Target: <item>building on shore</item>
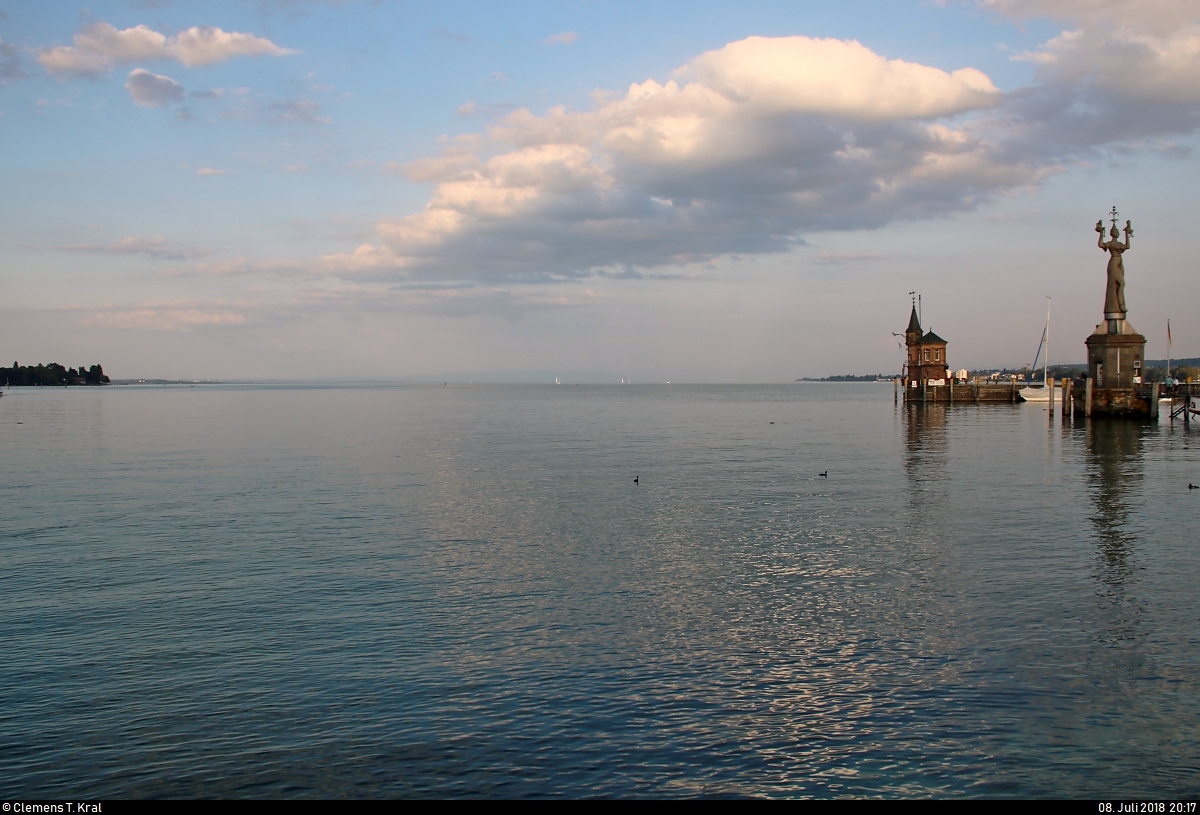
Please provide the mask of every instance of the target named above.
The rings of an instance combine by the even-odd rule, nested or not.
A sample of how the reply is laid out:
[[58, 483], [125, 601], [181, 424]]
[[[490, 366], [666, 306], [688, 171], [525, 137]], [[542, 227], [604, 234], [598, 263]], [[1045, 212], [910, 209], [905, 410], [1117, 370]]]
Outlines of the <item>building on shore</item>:
[[925, 331], [922, 326], [914, 303], [907, 328], [904, 334], [907, 352], [904, 374], [897, 384], [903, 386], [905, 403], [968, 403], [991, 402], [1015, 403], [1024, 401], [1018, 392], [1015, 378], [1007, 384], [989, 384], [981, 382], [977, 376], [974, 381], [968, 381], [968, 373], [964, 368], [956, 372], [950, 369], [947, 352], [948, 342], [931, 330]]

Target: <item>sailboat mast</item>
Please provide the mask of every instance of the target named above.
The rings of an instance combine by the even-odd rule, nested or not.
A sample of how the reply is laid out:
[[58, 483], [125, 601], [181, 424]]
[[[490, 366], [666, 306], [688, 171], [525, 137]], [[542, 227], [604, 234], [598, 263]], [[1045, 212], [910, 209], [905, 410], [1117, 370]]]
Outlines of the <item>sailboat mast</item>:
[[1048, 376], [1048, 362], [1050, 350], [1050, 319], [1052, 298], [1047, 297], [1048, 303], [1047, 317], [1045, 334], [1046, 344], [1046, 352], [1044, 362], [1044, 369], [1043, 382], [1044, 386], [1048, 386], [1049, 381]]

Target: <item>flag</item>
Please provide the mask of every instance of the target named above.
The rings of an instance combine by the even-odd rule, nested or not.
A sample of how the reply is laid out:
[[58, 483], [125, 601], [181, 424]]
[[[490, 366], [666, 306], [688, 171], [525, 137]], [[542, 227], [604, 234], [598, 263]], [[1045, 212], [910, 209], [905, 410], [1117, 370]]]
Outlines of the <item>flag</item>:
[[1167, 329], [1168, 339], [1168, 344], [1170, 348], [1172, 342], [1170, 326], [1170, 323], [1168, 319]]

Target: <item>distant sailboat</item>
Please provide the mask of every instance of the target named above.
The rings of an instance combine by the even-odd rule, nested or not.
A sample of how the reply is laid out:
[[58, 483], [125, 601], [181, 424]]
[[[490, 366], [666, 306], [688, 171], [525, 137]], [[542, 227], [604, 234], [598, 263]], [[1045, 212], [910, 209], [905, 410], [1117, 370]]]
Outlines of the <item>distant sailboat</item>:
[[[1045, 327], [1034, 361], [1031, 366], [1031, 373], [1036, 370], [1037, 362], [1040, 356], [1043, 361], [1043, 385], [1024, 387], [1020, 392], [1021, 397], [1028, 402], [1049, 402], [1058, 398], [1062, 388], [1057, 387], [1050, 389], [1044, 386], [1049, 382], [1048, 373], [1048, 363], [1050, 343], [1051, 298], [1047, 297], [1048, 303]], [[1043, 347], [1046, 352], [1042, 356]]]
[[[1166, 365], [1166, 375], [1164, 381], [1166, 385], [1172, 385], [1176, 384], [1171, 375], [1172, 347], [1172, 337], [1169, 318], [1167, 321], [1167, 333], [1168, 353]], [[1165, 402], [1173, 404], [1174, 400], [1171, 396], [1160, 396], [1159, 403]]]

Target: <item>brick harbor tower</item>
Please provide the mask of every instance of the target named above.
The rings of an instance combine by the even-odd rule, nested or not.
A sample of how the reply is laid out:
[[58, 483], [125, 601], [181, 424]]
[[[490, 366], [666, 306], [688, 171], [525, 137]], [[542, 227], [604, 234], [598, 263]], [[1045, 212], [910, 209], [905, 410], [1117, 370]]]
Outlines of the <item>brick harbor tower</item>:
[[914, 304], [905, 336], [907, 350], [906, 377], [909, 384], [932, 381], [943, 385], [949, 376], [947, 357], [947, 342], [932, 331], [924, 333]]

